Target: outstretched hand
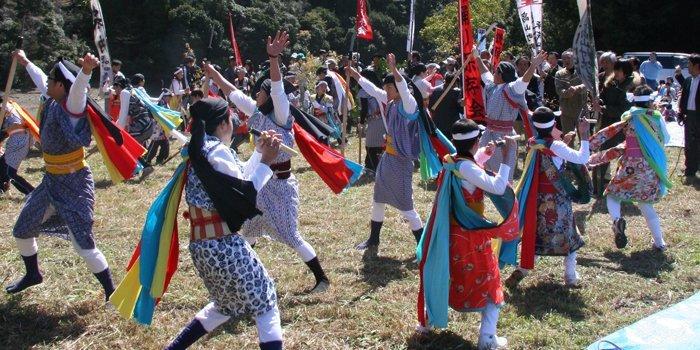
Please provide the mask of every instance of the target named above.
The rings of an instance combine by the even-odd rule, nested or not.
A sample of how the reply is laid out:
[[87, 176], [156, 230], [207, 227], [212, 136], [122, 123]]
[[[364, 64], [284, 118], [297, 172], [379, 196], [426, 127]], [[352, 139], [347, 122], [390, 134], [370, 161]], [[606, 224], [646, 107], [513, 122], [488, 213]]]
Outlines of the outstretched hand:
[[389, 53], [386, 58], [387, 64], [391, 71], [392, 69], [392, 71], [396, 70], [396, 59], [394, 54], [393, 53]]
[[546, 51], [542, 50], [533, 58], [532, 63], [533, 66], [538, 67], [545, 61], [548, 55]]
[[345, 73], [351, 77], [359, 81], [359, 80], [361, 77], [360, 73], [354, 68], [352, 66], [348, 65], [345, 69]]
[[17, 60], [18, 63], [24, 66], [26, 66], [29, 62], [24, 51], [24, 50], [19, 49], [12, 52], [12, 58]]
[[271, 58], [277, 58], [284, 50], [289, 44], [289, 34], [285, 31], [277, 31], [277, 32], [274, 38], [268, 36], [267, 41], [267, 47], [266, 45], [268, 56]]

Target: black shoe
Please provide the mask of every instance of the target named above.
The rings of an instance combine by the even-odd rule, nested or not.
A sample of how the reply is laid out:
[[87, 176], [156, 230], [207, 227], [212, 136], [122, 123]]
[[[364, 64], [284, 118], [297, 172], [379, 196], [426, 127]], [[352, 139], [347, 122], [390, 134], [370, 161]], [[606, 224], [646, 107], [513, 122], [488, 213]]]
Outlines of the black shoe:
[[21, 279], [6, 287], [6, 292], [10, 294], [18, 293], [32, 286], [40, 284], [43, 282], [43, 277], [40, 272], [38, 266], [38, 254], [33, 255], [28, 257], [22, 256], [25, 266], [26, 270], [26, 274]]
[[417, 244], [419, 243], [423, 233], [424, 228], [420, 228], [420, 229], [411, 231], [413, 234]]
[[369, 238], [365, 241], [359, 244], [354, 247], [358, 250], [363, 250], [367, 249], [371, 247], [378, 247], [379, 243], [379, 236], [383, 222], [379, 221], [371, 221], [371, 229]]
[[316, 281], [315, 286], [308, 292], [311, 293], [322, 292], [328, 289], [330, 282], [325, 273], [319, 262], [318, 257], [315, 257], [306, 263], [306, 264], [313, 273], [315, 277]]
[[625, 234], [626, 222], [623, 218], [619, 218], [614, 221], [613, 226], [613, 231], [615, 235], [615, 244], [618, 249], [622, 249], [626, 247], [628, 240]]

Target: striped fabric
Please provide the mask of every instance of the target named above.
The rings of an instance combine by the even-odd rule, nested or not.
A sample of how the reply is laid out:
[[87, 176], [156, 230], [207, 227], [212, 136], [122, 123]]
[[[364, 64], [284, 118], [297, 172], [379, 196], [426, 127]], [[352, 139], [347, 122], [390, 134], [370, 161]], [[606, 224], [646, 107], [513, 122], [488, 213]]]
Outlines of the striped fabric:
[[191, 241], [220, 238], [224, 236], [233, 234], [226, 223], [222, 219], [217, 212], [207, 210], [192, 206], [189, 206], [189, 210], [182, 215], [190, 221], [191, 233], [190, 237]]

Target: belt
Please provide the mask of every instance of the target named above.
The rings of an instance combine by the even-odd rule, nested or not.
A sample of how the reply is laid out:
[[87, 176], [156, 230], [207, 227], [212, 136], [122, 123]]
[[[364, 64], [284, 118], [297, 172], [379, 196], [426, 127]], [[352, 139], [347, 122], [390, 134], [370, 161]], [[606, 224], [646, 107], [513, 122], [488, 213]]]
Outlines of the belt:
[[387, 135], [385, 136], [386, 140], [385, 152], [388, 154], [395, 156], [399, 155], [393, 145], [393, 138], [391, 135]]
[[277, 179], [288, 179], [291, 175], [291, 160], [288, 160], [284, 162], [277, 163], [270, 165], [270, 168], [273, 172], [274, 177]]
[[210, 211], [189, 205], [189, 210], [184, 212], [182, 216], [190, 221], [191, 232], [190, 237], [191, 241], [221, 238], [225, 236], [234, 234], [216, 211]]
[[487, 128], [497, 132], [508, 133], [512, 131], [513, 130], [514, 122], [512, 121], [506, 121], [489, 119], [487, 118], [486, 120]]
[[48, 173], [56, 175], [64, 175], [74, 173], [86, 167], [84, 148], [81, 147], [74, 151], [66, 154], [56, 155], [51, 155], [43, 152], [43, 158], [45, 162], [45, 168]]

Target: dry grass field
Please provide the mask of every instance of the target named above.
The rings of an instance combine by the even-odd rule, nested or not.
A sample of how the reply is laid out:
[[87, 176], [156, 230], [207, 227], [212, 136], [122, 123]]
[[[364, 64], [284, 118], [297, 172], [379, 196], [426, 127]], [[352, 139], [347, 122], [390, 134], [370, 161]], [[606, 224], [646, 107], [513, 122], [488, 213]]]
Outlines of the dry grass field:
[[[450, 326], [419, 340], [413, 337], [418, 279], [413, 237], [397, 211], [388, 208], [378, 257], [366, 258], [352, 248], [368, 234], [372, 184], [363, 184], [336, 197], [300, 157], [292, 164], [301, 187], [300, 229], [307, 240], [313, 245], [333, 284], [326, 293], [309, 295], [303, 292], [313, 285], [313, 276], [294, 252], [282, 244], [264, 239], [255, 247], [276, 282], [286, 349], [475, 349], [480, 316], [451, 312]], [[651, 251], [651, 236], [638, 209], [627, 204], [622, 208], [627, 220], [630, 243], [624, 251], [615, 248], [604, 200], [573, 208], [587, 244], [579, 253], [579, 271], [584, 283], [581, 289], [564, 289], [562, 258], [539, 259], [536, 269], [508, 299], [500, 318], [499, 333], [509, 339], [510, 349], [581, 349], [602, 336], [689, 297], [700, 288], [700, 197], [697, 186], [684, 185], [674, 174], [671, 194], [656, 206], [670, 250], [663, 254]], [[192, 265], [187, 248], [187, 225], [181, 216], [180, 267], [149, 328], [121, 318], [114, 310], [104, 304], [101, 288], [67, 241], [47, 237], [39, 239], [39, 259], [45, 282], [14, 297], [0, 292], [0, 349], [159, 349], [166, 345], [207, 301], [207, 294]], [[159, 168], [143, 183], [129, 182], [112, 186], [98, 154], [88, 159], [96, 180], [95, 237], [112, 268], [116, 283], [124, 276], [126, 264], [139, 238], [146, 210], [174, 170], [177, 160]], [[24, 269], [10, 233], [23, 198], [14, 190], [0, 198], [0, 233], [0, 282], [4, 285], [21, 276]], [[246, 319], [228, 323], [196, 344], [195, 349], [257, 349], [257, 338], [253, 321]], [[434, 195], [414, 174], [415, 200], [418, 211], [425, 220]], [[20, 171], [35, 185], [41, 181], [43, 163], [35, 150]], [[21, 95], [22, 104], [35, 110], [37, 95]], [[678, 156], [678, 148], [669, 150], [669, 163], [672, 168]], [[358, 143], [354, 139], [349, 154], [356, 160]], [[676, 174], [682, 172], [682, 156]], [[506, 277], [513, 268], [508, 268], [503, 273]]]

